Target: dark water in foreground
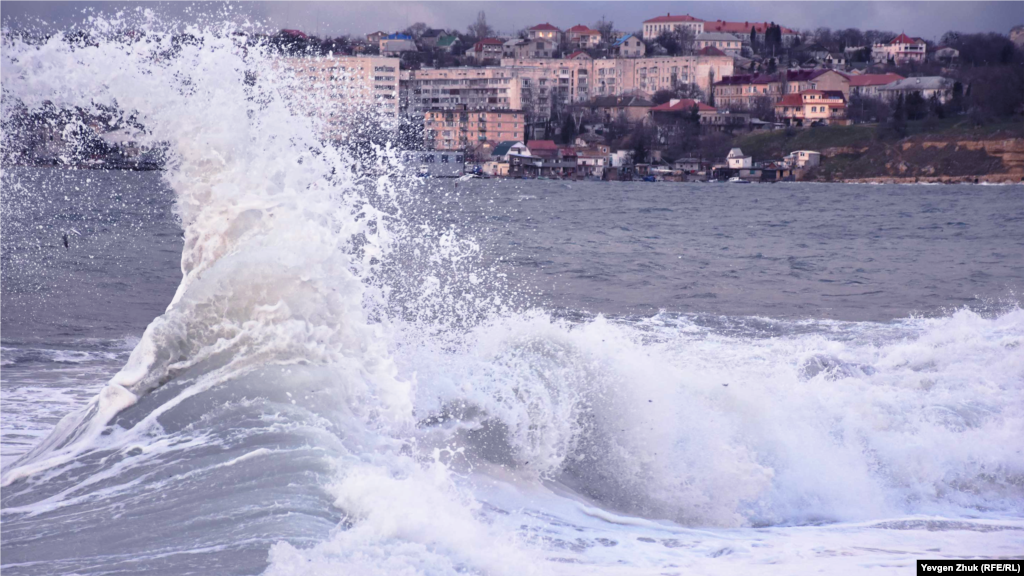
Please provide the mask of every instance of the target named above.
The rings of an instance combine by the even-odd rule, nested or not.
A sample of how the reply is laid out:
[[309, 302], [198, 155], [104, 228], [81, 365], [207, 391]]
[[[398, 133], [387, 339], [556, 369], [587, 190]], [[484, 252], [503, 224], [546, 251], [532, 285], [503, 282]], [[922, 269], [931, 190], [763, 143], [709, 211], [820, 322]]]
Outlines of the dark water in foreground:
[[[513, 283], [533, 288], [533, 302], [548, 310], [646, 316], [662, 311], [687, 314], [882, 321], [914, 315], [937, 316], [966, 305], [977, 310], [1002, 309], [1020, 302], [1024, 278], [1024, 186], [937, 186], [785, 184], [765, 185], [511, 181], [432, 182], [423, 193], [423, 209], [435, 223], [451, 226], [480, 244], [483, 261], [501, 260]], [[180, 279], [179, 262], [183, 242], [173, 212], [172, 194], [157, 174], [16, 169], [5, 174], [3, 225], [3, 328], [5, 341], [37, 337], [120, 337], [137, 333], [166, 307]], [[62, 248], [60, 232], [72, 228], [83, 234], [71, 237], [72, 250]]]

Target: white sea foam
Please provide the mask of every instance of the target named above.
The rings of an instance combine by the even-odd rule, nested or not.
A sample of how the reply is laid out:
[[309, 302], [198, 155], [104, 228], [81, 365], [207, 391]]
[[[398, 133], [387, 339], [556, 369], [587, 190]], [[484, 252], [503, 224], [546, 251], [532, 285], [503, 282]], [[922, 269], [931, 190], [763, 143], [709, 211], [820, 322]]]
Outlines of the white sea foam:
[[[49, 437], [3, 474], [3, 485], [56, 482], [86, 456], [99, 454], [103, 463], [65, 489], [3, 511], [12, 518], [38, 516], [178, 480], [191, 487], [202, 474], [254, 465], [288, 451], [254, 448], [176, 478], [126, 474], [133, 468], [229, 442], [203, 432], [211, 421], [173, 422], [191, 404], [232, 386], [295, 409], [258, 416], [267, 429], [308, 418], [294, 428], [313, 444], [332, 441], [333, 476], [316, 479], [346, 519], [329, 537], [310, 547], [282, 541], [269, 550], [269, 574], [614, 573], [714, 568], [743, 572], [751, 564], [782, 566], [778, 572], [852, 568], [896, 554], [904, 564], [936, 541], [947, 554], [1000, 555], [1021, 541], [1024, 479], [1024, 310], [987, 318], [966, 310], [941, 319], [839, 325], [772, 339], [708, 332], [685, 318], [571, 323], [513, 307], [517, 292], [476, 264], [477, 244], [454, 229], [403, 219], [403, 184], [388, 175], [369, 183], [354, 174], [355, 159], [319, 141], [314, 121], [294, 113], [283, 96], [292, 86], [259, 45], [244, 46], [225, 30], [189, 30], [203, 42], [177, 44], [150, 26], [144, 41], [73, 48], [58, 36], [39, 47], [13, 43], [4, 51], [3, 88], [29, 106], [113, 104], [136, 113], [155, 141], [170, 142], [173, 160], [167, 174], [185, 231], [181, 283], [165, 313], [150, 325], [122, 369], [87, 407], [63, 419]], [[965, 521], [954, 536], [936, 536], [911, 522], [985, 515], [989, 521]], [[864, 522], [896, 518], [907, 529]], [[242, 391], [232, 409], [252, 400]], [[97, 20], [97, 31], [119, 25]]]

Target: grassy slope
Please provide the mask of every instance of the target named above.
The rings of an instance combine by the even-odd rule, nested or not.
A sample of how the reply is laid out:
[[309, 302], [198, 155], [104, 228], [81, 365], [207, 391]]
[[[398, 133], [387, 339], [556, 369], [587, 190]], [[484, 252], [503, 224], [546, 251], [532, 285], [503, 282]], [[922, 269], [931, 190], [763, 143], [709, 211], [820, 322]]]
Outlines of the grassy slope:
[[[1001, 172], [1003, 162], [981, 151], [958, 150], [952, 145], [943, 148], [903, 147], [905, 143], [969, 141], [1012, 138], [1024, 138], [1024, 124], [1017, 119], [975, 127], [962, 117], [926, 122], [909, 122], [907, 139], [879, 138], [877, 127], [872, 125], [821, 127], [798, 130], [788, 135], [782, 130], [741, 136], [733, 143], [756, 161], [779, 159], [791, 151], [804, 149], [822, 151], [829, 148], [850, 148], [850, 152], [825, 159], [815, 175], [818, 179], [862, 178], [884, 176], [957, 176], [980, 175]], [[901, 163], [905, 167], [902, 171], [897, 168]]]

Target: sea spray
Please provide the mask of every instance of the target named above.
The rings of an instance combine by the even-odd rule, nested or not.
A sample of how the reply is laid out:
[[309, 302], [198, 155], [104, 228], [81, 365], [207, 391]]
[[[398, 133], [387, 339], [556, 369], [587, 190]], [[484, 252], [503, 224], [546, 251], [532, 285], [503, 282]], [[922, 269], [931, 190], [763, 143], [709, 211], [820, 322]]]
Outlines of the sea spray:
[[[684, 565], [709, 572], [712, 562], [777, 562], [796, 573], [811, 558], [864, 554], [855, 545], [898, 540], [917, 552], [927, 544], [910, 530], [923, 515], [940, 517], [927, 529], [960, 530], [979, 553], [994, 555], [1018, 542], [1024, 429], [1024, 314], [1017, 308], [987, 317], [965, 310], [932, 320], [908, 319], [887, 324], [774, 321], [780, 336], [765, 339], [753, 331], [707, 330], [686, 316], [565, 320], [519, 306], [523, 288], [503, 284], [498, 267], [479, 265], [480, 244], [445, 219], [442, 199], [399, 176], [393, 152], [383, 148], [369, 163], [321, 141], [321, 126], [282, 96], [296, 87], [267, 48], [234, 35], [234, 28], [190, 29], [185, 43], [148, 25], [143, 41], [80, 45], [55, 37], [38, 46], [13, 43], [3, 53], [4, 104], [83, 106], [101, 104], [136, 115], [150, 142], [169, 144], [168, 179], [184, 232], [181, 282], [165, 313], [150, 324], [125, 365], [88, 408], [73, 415], [4, 475], [4, 570], [33, 572], [302, 573], [566, 573], [660, 571]], [[804, 543], [787, 556], [791, 536], [831, 522], [844, 524], [814, 532], [827, 549]], [[118, 28], [117, 22], [97, 21], [97, 32]], [[982, 530], [998, 535], [978, 544]]]

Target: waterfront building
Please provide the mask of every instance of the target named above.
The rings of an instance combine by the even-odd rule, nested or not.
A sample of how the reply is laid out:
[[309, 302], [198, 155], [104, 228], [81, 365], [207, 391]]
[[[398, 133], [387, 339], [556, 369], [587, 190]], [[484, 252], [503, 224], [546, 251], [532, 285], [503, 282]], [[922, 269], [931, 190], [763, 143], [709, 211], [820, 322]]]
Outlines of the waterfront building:
[[526, 121], [524, 113], [518, 110], [469, 110], [464, 107], [454, 109], [432, 110], [425, 112], [424, 126], [425, 144], [430, 148], [437, 150], [467, 150], [476, 148], [486, 142], [522, 141], [525, 137], [526, 129]]

